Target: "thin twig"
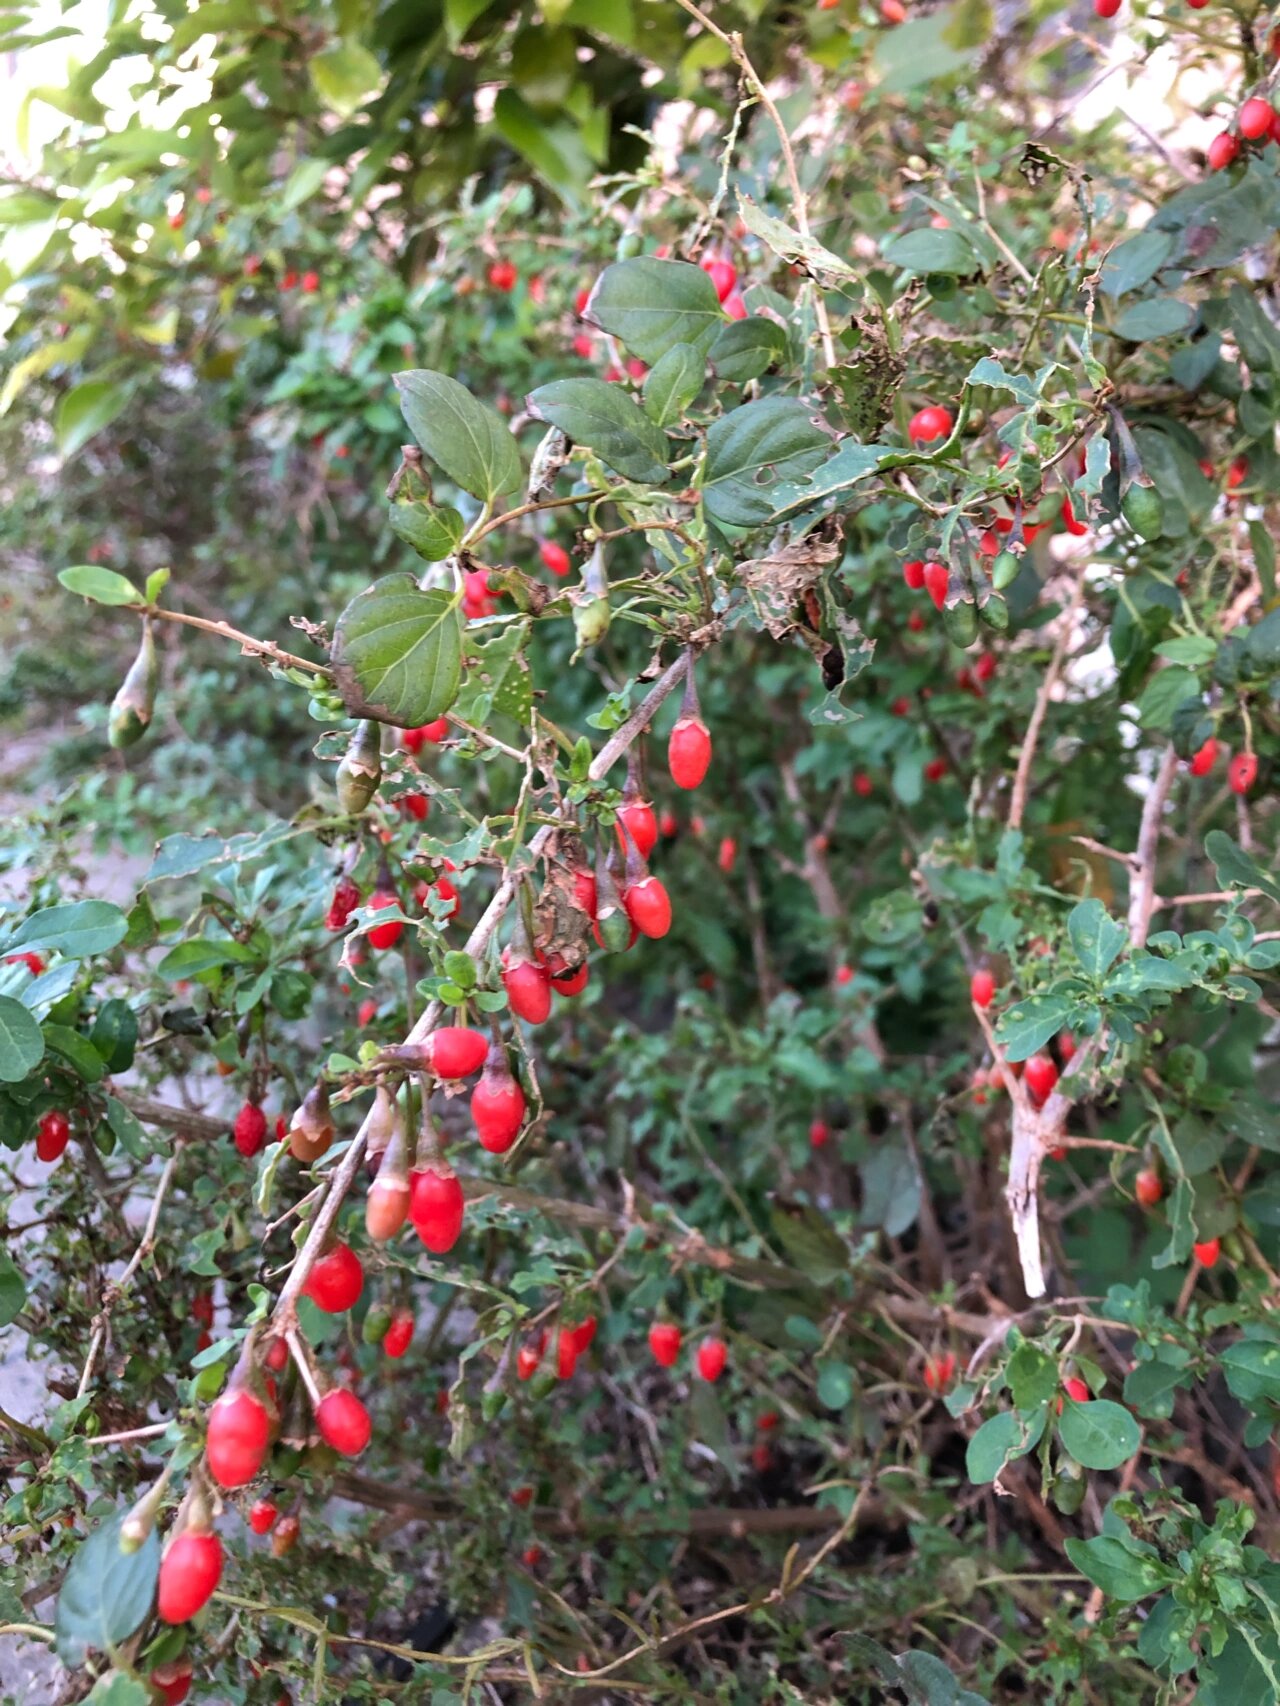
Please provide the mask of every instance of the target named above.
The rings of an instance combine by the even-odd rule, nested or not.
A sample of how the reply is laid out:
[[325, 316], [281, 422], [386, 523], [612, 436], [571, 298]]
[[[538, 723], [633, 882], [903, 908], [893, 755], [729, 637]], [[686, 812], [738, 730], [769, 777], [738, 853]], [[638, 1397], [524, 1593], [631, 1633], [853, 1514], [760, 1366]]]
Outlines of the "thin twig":
[[1054, 652], [1039, 689], [1019, 755], [1013, 787], [1007, 827], [1014, 830], [1021, 828], [1026, 805], [1029, 780], [1041, 729], [1051, 695], [1056, 685], [1074, 628], [1074, 620], [1084, 597], [1084, 578], [1082, 573], [1076, 584], [1074, 595], [1064, 615]]

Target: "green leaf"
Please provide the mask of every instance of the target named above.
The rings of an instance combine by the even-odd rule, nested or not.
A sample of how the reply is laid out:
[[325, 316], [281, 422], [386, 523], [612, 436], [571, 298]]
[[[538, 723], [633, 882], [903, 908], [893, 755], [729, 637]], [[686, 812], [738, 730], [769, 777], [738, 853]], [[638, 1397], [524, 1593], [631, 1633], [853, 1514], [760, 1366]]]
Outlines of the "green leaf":
[[313, 197], [322, 186], [330, 168], [330, 164], [327, 160], [315, 157], [304, 159], [294, 168], [285, 184], [280, 200], [280, 212], [287, 213], [291, 212]]
[[743, 384], [763, 374], [787, 352], [787, 336], [785, 330], [774, 321], [759, 315], [751, 315], [744, 319], [730, 322], [720, 333], [710, 351], [710, 362], [718, 377], [731, 383]]
[[1167, 729], [1171, 724], [1175, 714], [1184, 702], [1199, 698], [1200, 688], [1197, 676], [1185, 667], [1174, 665], [1155, 673], [1148, 682], [1139, 700], [1140, 717], [1144, 728], [1155, 730]]
[[1174, 1573], [1155, 1556], [1136, 1551], [1119, 1538], [1101, 1535], [1089, 1540], [1069, 1538], [1065, 1541], [1065, 1552], [1076, 1568], [1110, 1597], [1124, 1603], [1132, 1603], [1158, 1591], [1175, 1578]]
[[1224, 887], [1257, 888], [1273, 900], [1280, 902], [1280, 885], [1251, 855], [1247, 853], [1225, 832], [1215, 830], [1208, 834], [1204, 843], [1206, 855], [1213, 861], [1219, 884]]
[[0, 996], [0, 1082], [12, 1083], [21, 1082], [43, 1057], [45, 1045], [41, 1029], [35, 1018], [22, 1003], [8, 996]]
[[112, 423], [122, 412], [130, 400], [130, 390], [126, 385], [102, 381], [90, 380], [79, 384], [62, 397], [55, 412], [54, 425], [59, 452], [65, 459], [73, 456], [94, 436]]
[[1102, 979], [1126, 943], [1127, 929], [1111, 918], [1100, 901], [1091, 898], [1079, 902], [1068, 917], [1067, 927], [1072, 945], [1086, 975], [1096, 982]]
[[151, 1609], [159, 1567], [160, 1545], [154, 1529], [137, 1552], [124, 1553], [119, 1546], [124, 1516], [119, 1514], [94, 1532], [77, 1550], [59, 1592], [55, 1620], [55, 1647], [59, 1657], [71, 1670], [82, 1667], [90, 1651], [105, 1652], [120, 1645], [141, 1626]]
[[528, 626], [513, 623], [488, 639], [467, 634], [465, 640], [466, 667], [460, 692], [454, 708], [457, 715], [473, 725], [485, 726], [495, 711], [527, 727], [532, 713], [532, 678], [525, 652], [529, 639]]
[[17, 947], [55, 949], [69, 958], [78, 959], [109, 951], [123, 940], [128, 928], [127, 918], [120, 908], [106, 901], [90, 900], [81, 902], [61, 903], [29, 915], [5, 946], [5, 951], [11, 951]]
[[706, 515], [723, 526], [752, 527], [766, 523], [776, 510], [778, 492], [786, 483], [800, 480], [820, 464], [830, 444], [829, 434], [815, 423], [810, 410], [794, 398], [770, 397], [749, 403], [722, 416], [708, 429], [703, 494]]
[[0, 1251], [0, 1328], [4, 1328], [11, 1324], [21, 1310], [26, 1300], [26, 1289], [23, 1277], [7, 1253]]
[[1023, 1061], [1048, 1043], [1064, 1025], [1076, 1004], [1074, 996], [1066, 993], [1051, 991], [1018, 1001], [1010, 1010], [1001, 1016], [996, 1028], [997, 1040], [1002, 1044], [1010, 1061]]
[[149, 1706], [153, 1698], [145, 1684], [136, 1678], [114, 1671], [97, 1680], [85, 1706]]
[[526, 399], [532, 414], [559, 428], [572, 441], [594, 450], [609, 467], [631, 480], [655, 484], [667, 478], [668, 447], [664, 433], [619, 385], [586, 376], [555, 381], [534, 390]]
[[652, 366], [678, 344], [688, 345], [697, 355], [705, 357], [726, 320], [711, 278], [700, 268], [689, 263], [637, 257], [609, 265], [597, 280], [582, 316], [587, 322], [615, 337], [630, 351]]
[[1151, 954], [1141, 953], [1122, 963], [1107, 979], [1101, 993], [1107, 997], [1130, 997], [1154, 990], [1173, 992], [1189, 987], [1193, 980], [1190, 972], [1184, 967], [1174, 962], [1163, 960]]
[[789, 482], [774, 491], [774, 508], [771, 520], [777, 521], [797, 511], [816, 506], [832, 507], [833, 500], [873, 474], [887, 458], [899, 454], [887, 446], [847, 441], [806, 480]]
[[706, 369], [705, 358], [689, 345], [676, 344], [648, 371], [643, 382], [643, 407], [650, 418], [660, 427], [666, 427], [680, 420], [703, 386]]
[[426, 504], [412, 501], [399, 501], [392, 504], [389, 514], [389, 523], [396, 536], [409, 545], [426, 561], [434, 562], [442, 560], [455, 553], [465, 532], [465, 522], [459, 511], [449, 506], [432, 507]]
[[1174, 334], [1185, 330], [1194, 322], [1195, 312], [1189, 305], [1171, 296], [1151, 298], [1137, 302], [1126, 309], [1117, 317], [1113, 329], [1117, 336], [1135, 342]]
[[158, 975], [167, 981], [186, 980], [230, 964], [243, 964], [252, 962], [256, 957], [249, 947], [229, 938], [202, 937], [178, 944], [163, 957], [156, 968]]
[[1261, 1400], [1280, 1404], [1280, 1345], [1261, 1339], [1240, 1340], [1225, 1350], [1220, 1359], [1227, 1385], [1232, 1394], [1243, 1403], [1251, 1405]]
[[842, 1409], [852, 1401], [855, 1390], [854, 1372], [847, 1364], [836, 1362], [825, 1362], [819, 1365], [817, 1372], [817, 1393], [820, 1403], [830, 1409]]
[[105, 1001], [99, 1009], [90, 1032], [90, 1042], [103, 1061], [108, 1071], [115, 1073], [127, 1071], [133, 1063], [138, 1035], [138, 1022], [135, 1013], [125, 1000], [114, 998]]
[[[877, 89], [887, 94], [898, 94], [930, 84], [935, 84], [967, 68], [974, 60], [974, 48], [959, 45], [965, 38], [966, 6], [962, 3], [919, 17], [914, 16], [892, 29], [879, 31], [872, 62], [879, 74], [876, 80]], [[955, 46], [952, 42], [953, 31], [958, 39]]]
[[67, 1062], [84, 1082], [91, 1084], [99, 1082], [106, 1073], [102, 1059], [87, 1037], [67, 1026], [46, 1022], [43, 1027], [43, 1035], [46, 1048]]
[[582, 129], [570, 123], [554, 123], [508, 85], [500, 90], [494, 105], [494, 124], [505, 140], [528, 161], [536, 173], [572, 207], [578, 210], [583, 206], [594, 163], [586, 145], [586, 137]]
[[1099, 1471], [1114, 1469], [1135, 1454], [1141, 1442], [1141, 1430], [1132, 1415], [1121, 1405], [1109, 1400], [1097, 1399], [1081, 1402], [1065, 1396], [1063, 1413], [1056, 1423], [1063, 1446], [1083, 1468]]
[[791, 1263], [816, 1281], [824, 1276], [847, 1272], [850, 1264], [850, 1252], [837, 1231], [816, 1207], [779, 1198], [771, 1205], [770, 1224], [776, 1239]]
[[1115, 246], [1108, 255], [1102, 268], [1099, 285], [1102, 292], [1115, 298], [1148, 282], [1168, 259], [1173, 249], [1173, 237], [1164, 231], [1145, 230]]
[[382, 82], [382, 69], [375, 55], [358, 43], [349, 41], [337, 43], [307, 58], [308, 73], [315, 91], [324, 105], [343, 118], [350, 117], [378, 91]]
[[860, 1168], [863, 1202], [860, 1223], [881, 1228], [889, 1237], [899, 1237], [915, 1223], [920, 1208], [921, 1182], [910, 1152], [905, 1145], [887, 1139], [876, 1146]]
[[981, 270], [981, 260], [961, 233], [950, 227], [938, 228], [926, 226], [889, 239], [882, 246], [883, 258], [892, 266], [924, 275], [935, 274], [955, 276], [967, 276]]
[[123, 1148], [133, 1159], [142, 1161], [150, 1158], [154, 1150], [139, 1120], [124, 1104], [114, 1097], [108, 1097], [105, 1106], [105, 1116], [109, 1127]]
[[336, 685], [350, 713], [403, 727], [416, 727], [438, 718], [454, 703], [460, 684], [463, 629], [456, 596], [440, 589], [423, 591], [411, 575], [394, 575], [380, 579], [350, 602], [337, 620], [330, 657]]
[[1025, 1455], [1034, 1448], [1044, 1430], [1045, 1414], [1042, 1408], [1031, 1418], [1022, 1417], [1017, 1411], [1003, 1411], [982, 1424], [970, 1440], [966, 1452], [966, 1469], [971, 1483], [981, 1485], [993, 1482], [1008, 1462]]
[[59, 572], [58, 579], [62, 586], [73, 593], [101, 604], [115, 606], [141, 602], [143, 596], [126, 577], [98, 565], [73, 565]]
[[1058, 1366], [1055, 1360], [1030, 1342], [1024, 1341], [1012, 1353], [1007, 1366], [1006, 1373], [1015, 1407], [1019, 1410], [1028, 1410], [1045, 1403], [1055, 1396], [1059, 1384]]
[[412, 370], [395, 374], [403, 416], [419, 445], [456, 485], [487, 504], [522, 483], [522, 468], [516, 443], [501, 417], [450, 376], [430, 370]]

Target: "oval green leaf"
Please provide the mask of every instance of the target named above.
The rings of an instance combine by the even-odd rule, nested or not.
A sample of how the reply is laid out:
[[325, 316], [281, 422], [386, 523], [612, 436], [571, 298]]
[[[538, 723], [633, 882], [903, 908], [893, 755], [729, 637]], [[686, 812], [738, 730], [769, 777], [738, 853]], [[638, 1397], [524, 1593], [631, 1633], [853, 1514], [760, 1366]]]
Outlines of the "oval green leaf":
[[457, 698], [461, 675], [462, 627], [456, 596], [440, 590], [422, 590], [411, 575], [383, 577], [351, 601], [336, 623], [331, 655], [336, 684], [351, 714], [405, 727], [417, 727], [444, 714]]
[[57, 578], [64, 588], [87, 599], [106, 605], [118, 606], [141, 602], [142, 595], [125, 576], [98, 565], [85, 564], [72, 566], [60, 571]]
[[652, 365], [678, 344], [686, 344], [704, 358], [726, 320], [713, 283], [701, 268], [685, 262], [661, 260], [646, 256], [618, 262], [605, 269], [596, 283], [582, 316], [588, 323], [618, 338], [630, 352]]
[[419, 445], [456, 485], [486, 503], [521, 484], [522, 470], [517, 446], [503, 419], [450, 376], [430, 370], [411, 370], [395, 375], [403, 416]]
[[0, 996], [0, 1081], [10, 1083], [21, 1082], [42, 1058], [44, 1053], [44, 1040], [39, 1024], [23, 1004], [7, 996]]
[[725, 526], [752, 527], [765, 523], [774, 511], [776, 494], [785, 482], [797, 482], [819, 465], [831, 444], [830, 435], [815, 423], [810, 410], [796, 399], [771, 397], [747, 404], [719, 418], [708, 431], [703, 493], [706, 515]]
[[1137, 1451], [1141, 1441], [1141, 1429], [1127, 1409], [1112, 1401], [1100, 1399], [1080, 1403], [1066, 1397], [1062, 1416], [1058, 1419], [1058, 1432], [1064, 1447], [1083, 1468], [1098, 1471], [1116, 1469]]
[[70, 958], [84, 958], [109, 951], [123, 940], [128, 928], [127, 918], [120, 908], [106, 901], [90, 900], [81, 902], [62, 903], [40, 910], [26, 918], [5, 946], [6, 953], [18, 947], [53, 949]]
[[59, 1594], [55, 1620], [55, 1644], [58, 1655], [69, 1668], [80, 1669], [90, 1651], [105, 1652], [119, 1645], [139, 1628], [150, 1611], [158, 1574], [160, 1547], [154, 1529], [136, 1553], [122, 1552], [119, 1539], [124, 1519], [120, 1514], [91, 1534], [75, 1554]]
[[661, 428], [643, 412], [621, 387], [589, 376], [555, 381], [534, 390], [526, 399], [532, 413], [560, 429], [570, 440], [594, 450], [608, 466], [628, 479], [651, 483], [661, 482], [667, 477], [667, 443]]

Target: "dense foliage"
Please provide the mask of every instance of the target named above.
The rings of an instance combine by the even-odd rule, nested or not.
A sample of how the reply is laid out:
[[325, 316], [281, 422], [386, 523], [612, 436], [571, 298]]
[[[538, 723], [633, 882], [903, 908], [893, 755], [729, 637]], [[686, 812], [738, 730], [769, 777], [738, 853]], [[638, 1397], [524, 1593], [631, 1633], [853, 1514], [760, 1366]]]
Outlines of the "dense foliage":
[[[261, 7], [116, 7], [86, 62], [29, 97], [66, 123], [0, 195], [4, 305], [9, 774], [0, 945], [0, 1350], [44, 1389], [0, 1406], [5, 1545], [0, 1618], [31, 1678], [12, 1700], [301, 1702], [569, 1698], [1266, 1704], [1280, 1697], [1280, 1331], [1280, 1134], [1274, 1117], [1280, 641], [1273, 539], [1280, 348], [1272, 286], [1279, 207], [1270, 17], [1245, 5], [994, 16], [989, 8], [616, 0]], [[0, 45], [35, 53], [38, 12], [14, 7]], [[1106, 83], [1115, 112], [1087, 135], [1074, 121]]]

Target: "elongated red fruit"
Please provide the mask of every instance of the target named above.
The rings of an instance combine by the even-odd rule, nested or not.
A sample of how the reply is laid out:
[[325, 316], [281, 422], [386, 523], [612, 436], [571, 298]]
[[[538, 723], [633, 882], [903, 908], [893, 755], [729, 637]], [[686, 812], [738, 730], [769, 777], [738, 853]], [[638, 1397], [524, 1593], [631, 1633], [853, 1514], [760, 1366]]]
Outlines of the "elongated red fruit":
[[339, 1241], [329, 1252], [318, 1259], [308, 1275], [302, 1292], [323, 1311], [329, 1313], [340, 1313], [353, 1306], [363, 1291], [364, 1274], [360, 1260], [347, 1244]]
[[925, 564], [923, 560], [908, 560], [903, 563], [903, 578], [908, 588], [912, 590], [921, 590], [924, 586], [924, 576]]
[[563, 1381], [572, 1378], [576, 1368], [579, 1352], [573, 1329], [562, 1327], [557, 1336], [557, 1378]]
[[60, 1110], [53, 1109], [43, 1115], [37, 1124], [36, 1147], [37, 1158], [42, 1162], [50, 1163], [58, 1159], [66, 1149], [70, 1134], [70, 1125], [66, 1115]]
[[651, 804], [642, 800], [635, 800], [622, 804], [617, 815], [619, 833], [625, 851], [629, 836], [643, 858], [648, 858], [658, 840], [658, 825], [656, 815]]
[[699, 716], [687, 717], [682, 716], [673, 728], [668, 745], [668, 765], [672, 780], [680, 789], [691, 790], [698, 788], [705, 777], [711, 761], [712, 745], [708, 729]]
[[197, 1614], [210, 1599], [220, 1580], [223, 1562], [223, 1551], [217, 1536], [210, 1530], [186, 1529], [173, 1540], [164, 1554], [159, 1568], [157, 1610], [162, 1621], [172, 1624], [185, 1622]]
[[681, 1329], [675, 1323], [656, 1322], [649, 1328], [648, 1341], [651, 1352], [658, 1364], [666, 1369], [672, 1367], [678, 1359], [682, 1340]]
[[434, 1253], [443, 1254], [452, 1248], [461, 1233], [465, 1206], [461, 1185], [451, 1170], [430, 1167], [411, 1175], [410, 1217], [416, 1230], [427, 1248]]
[[1057, 1066], [1049, 1056], [1037, 1053], [1026, 1060], [1024, 1068], [1024, 1080], [1034, 1100], [1043, 1101], [1050, 1093], [1058, 1082], [1059, 1074]]
[[501, 1154], [509, 1150], [524, 1120], [526, 1101], [520, 1086], [511, 1073], [504, 1049], [496, 1044], [491, 1050], [480, 1080], [472, 1094], [470, 1108], [481, 1145], [487, 1152]]
[[521, 956], [518, 950], [507, 949], [503, 957], [502, 981], [513, 1012], [531, 1024], [541, 1024], [549, 1017], [551, 1009], [551, 979], [546, 967], [538, 964], [530, 958]]
[[1216, 761], [1219, 749], [1219, 742], [1213, 737], [1209, 737], [1197, 750], [1190, 761], [1189, 768], [1193, 776], [1202, 777], [1211, 771]]
[[451, 1080], [468, 1076], [483, 1067], [489, 1044], [483, 1033], [459, 1026], [446, 1026], [438, 1029], [429, 1036], [426, 1044], [429, 1066], [438, 1078]]
[[928, 443], [948, 437], [953, 430], [954, 418], [949, 410], [939, 405], [927, 405], [919, 410], [911, 417], [908, 427], [909, 438], [916, 444]]
[[995, 978], [989, 970], [979, 969], [973, 973], [970, 983], [970, 992], [972, 1003], [984, 1009], [990, 1005], [995, 989]]
[[542, 564], [557, 577], [564, 577], [570, 572], [571, 560], [568, 551], [559, 543], [552, 541], [543, 541], [539, 547]]
[[269, 1449], [270, 1422], [265, 1405], [250, 1391], [240, 1388], [226, 1392], [217, 1399], [210, 1411], [206, 1439], [206, 1453], [211, 1476], [224, 1488], [240, 1487], [252, 1481], [261, 1468]]
[[948, 568], [943, 563], [931, 562], [925, 566], [923, 574], [924, 585], [937, 609], [943, 609], [949, 584], [950, 576]]
[[672, 917], [671, 904], [664, 886], [656, 877], [649, 876], [624, 890], [623, 901], [627, 915], [635, 929], [649, 938], [658, 939], [669, 933]]
[[323, 1397], [316, 1411], [316, 1424], [323, 1440], [342, 1455], [357, 1456], [365, 1449], [371, 1436], [371, 1422], [367, 1409], [355, 1393], [345, 1388], [334, 1388]]
[[267, 1133], [267, 1122], [260, 1106], [252, 1102], [246, 1102], [240, 1109], [233, 1126], [233, 1139], [238, 1152], [247, 1159], [259, 1153], [265, 1142]]
[[398, 1360], [405, 1354], [412, 1340], [415, 1326], [415, 1319], [411, 1310], [403, 1309], [395, 1311], [382, 1341], [382, 1349], [389, 1358]]
[[697, 1371], [701, 1378], [709, 1382], [716, 1381], [724, 1369], [727, 1359], [727, 1346], [718, 1336], [712, 1335], [706, 1339], [699, 1345], [696, 1357]]
[[342, 930], [346, 925], [352, 913], [359, 907], [362, 897], [361, 891], [350, 876], [342, 875], [335, 886], [324, 922], [327, 929], [334, 931]]
[[424, 744], [434, 744], [443, 740], [448, 734], [448, 722], [446, 717], [441, 717], [428, 724], [416, 728], [403, 730], [400, 737], [401, 745], [410, 752], [416, 754]]
[[275, 1524], [279, 1514], [278, 1507], [274, 1501], [268, 1498], [260, 1498], [250, 1509], [248, 1515], [248, 1523], [252, 1531], [258, 1535], [266, 1534]]
[[1255, 782], [1258, 769], [1258, 761], [1254, 753], [1242, 752], [1235, 755], [1231, 760], [1228, 767], [1228, 779], [1231, 790], [1239, 795], [1247, 794]]

